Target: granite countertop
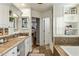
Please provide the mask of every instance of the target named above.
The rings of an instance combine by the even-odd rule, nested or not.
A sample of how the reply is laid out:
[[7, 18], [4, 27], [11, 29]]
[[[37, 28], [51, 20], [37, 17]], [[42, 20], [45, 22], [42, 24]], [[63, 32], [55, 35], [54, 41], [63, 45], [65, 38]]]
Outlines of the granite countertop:
[[29, 35], [29, 33], [27, 32], [14, 32], [13, 34], [3, 35], [0, 36], [0, 38], [7, 37], [12, 36], [10, 35], [20, 34], [24, 34]]
[[52, 37], [79, 37], [79, 35], [55, 35]]
[[61, 56], [68, 56], [68, 54], [59, 46], [61, 45], [55, 45], [54, 47], [60, 55]]
[[8, 51], [16, 46], [22, 42], [30, 36], [21, 36], [18, 38], [19, 37], [13, 38], [8, 39], [8, 42], [1, 44], [0, 45], [0, 55], [3, 55], [8, 52]]

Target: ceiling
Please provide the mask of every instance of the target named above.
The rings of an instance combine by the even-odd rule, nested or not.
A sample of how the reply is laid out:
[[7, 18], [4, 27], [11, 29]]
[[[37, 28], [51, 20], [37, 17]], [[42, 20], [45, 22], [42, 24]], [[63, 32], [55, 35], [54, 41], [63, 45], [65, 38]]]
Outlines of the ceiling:
[[37, 11], [44, 11], [52, 7], [54, 5], [51, 3], [44, 3], [40, 4], [36, 3], [14, 3], [15, 6], [21, 9], [24, 8], [31, 8]]
[[32, 8], [33, 10], [40, 11], [40, 12], [43, 11], [50, 9], [52, 7], [54, 6], [52, 5], [56, 5], [54, 4], [59, 5], [63, 5], [64, 6], [64, 10], [67, 10], [77, 5], [77, 2], [76, 4], [66, 3], [54, 3], [56, 4], [53, 3], [44, 3], [40, 4], [36, 3], [13, 3], [16, 7], [20, 9], [25, 8]]

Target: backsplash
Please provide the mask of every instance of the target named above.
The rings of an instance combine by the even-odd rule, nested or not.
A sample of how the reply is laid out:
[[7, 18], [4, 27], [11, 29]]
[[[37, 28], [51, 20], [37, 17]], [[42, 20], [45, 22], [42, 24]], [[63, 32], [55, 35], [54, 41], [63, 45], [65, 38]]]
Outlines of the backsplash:
[[79, 37], [55, 37], [55, 44], [58, 45], [79, 45]]
[[6, 36], [0, 37], [0, 39], [4, 39], [4, 38], [8, 39], [20, 36], [29, 36], [29, 33], [17, 33], [15, 34], [14, 34]]

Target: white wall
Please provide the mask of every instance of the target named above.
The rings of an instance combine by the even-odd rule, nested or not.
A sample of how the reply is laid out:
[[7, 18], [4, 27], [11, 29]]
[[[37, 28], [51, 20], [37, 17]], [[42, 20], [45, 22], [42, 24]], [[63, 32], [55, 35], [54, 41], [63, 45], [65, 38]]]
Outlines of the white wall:
[[77, 14], [79, 15], [79, 5], [76, 6], [77, 10]]
[[9, 27], [9, 6], [6, 4], [0, 4], [0, 27]]
[[32, 32], [31, 26], [32, 28], [31, 17], [31, 8], [27, 8], [25, 10], [25, 8], [20, 10], [23, 12], [22, 17], [28, 17], [29, 18], [27, 22], [28, 23], [27, 26], [28, 28], [26, 29], [22, 29], [22, 19], [19, 20], [19, 26], [20, 30], [18, 31], [25, 32], [29, 32], [30, 37], [31, 35], [31, 30]]
[[[59, 29], [57, 26], [57, 20], [58, 22], [60, 18], [61, 19], [63, 20], [64, 14], [64, 4], [56, 3], [58, 4], [54, 4], [53, 7], [53, 35], [61, 34], [63, 33], [58, 33], [63, 31], [63, 28]], [[61, 23], [62, 23], [62, 22], [61, 21]]]
[[31, 12], [32, 16], [32, 17], [36, 17], [40, 18], [41, 17], [41, 13], [38, 11], [32, 9], [32, 14]]

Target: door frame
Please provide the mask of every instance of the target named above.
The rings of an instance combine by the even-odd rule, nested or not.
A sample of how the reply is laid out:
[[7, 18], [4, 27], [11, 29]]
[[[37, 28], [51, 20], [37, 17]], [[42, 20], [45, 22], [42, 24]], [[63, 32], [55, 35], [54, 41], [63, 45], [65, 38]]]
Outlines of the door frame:
[[[40, 44], [42, 47], [43, 45], [47, 45], [47, 43], [49, 44], [49, 42], [46, 41], [46, 35], [45, 32], [47, 32], [45, 31], [45, 20], [46, 18], [49, 18], [49, 20], [51, 20], [50, 17], [43, 17], [41, 22], [40, 22], [41, 24], [40, 24], [41, 25], [41, 28], [40, 29], [41, 31], [40, 32], [43, 33], [40, 35], [41, 37], [40, 37], [41, 39], [40, 39]], [[50, 23], [49, 24], [50, 27], [51, 27]], [[50, 31], [51, 31], [51, 28], [50, 28]], [[52, 35], [49, 33], [49, 35]], [[50, 21], [49, 22], [50, 22]], [[48, 34], [47, 35], [48, 35]]]

